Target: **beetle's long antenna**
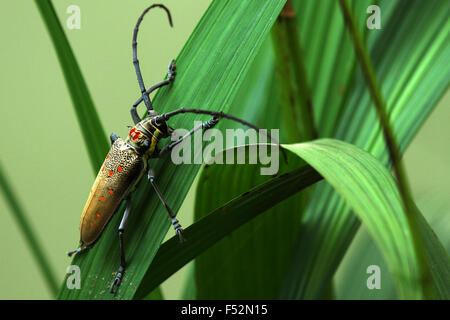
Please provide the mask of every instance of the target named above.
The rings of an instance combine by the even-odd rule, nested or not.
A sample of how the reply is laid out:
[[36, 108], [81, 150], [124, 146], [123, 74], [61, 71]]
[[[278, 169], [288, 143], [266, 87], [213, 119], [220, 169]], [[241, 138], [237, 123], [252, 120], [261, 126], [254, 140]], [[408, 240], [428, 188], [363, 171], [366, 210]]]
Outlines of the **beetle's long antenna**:
[[143, 99], [148, 110], [153, 110], [150, 100], [146, 91], [139, 64], [139, 60], [137, 58], [137, 36], [139, 29], [140, 23], [142, 22], [143, 18], [147, 12], [151, 9], [155, 7], [159, 7], [165, 10], [168, 16], [169, 23], [172, 28], [173, 26], [172, 20], [170, 12], [168, 8], [161, 4], [153, 4], [144, 10], [138, 19], [138, 20], [134, 29], [132, 44], [133, 52], [133, 63], [135, 67], [136, 73], [138, 80]]
[[[176, 115], [186, 113], [205, 114], [213, 116], [219, 118], [226, 118], [237, 122], [247, 126], [261, 132], [262, 129], [244, 120], [231, 115], [220, 112], [198, 109], [190, 109], [180, 108], [180, 109], [167, 113], [162, 114], [160, 117], [166, 121], [172, 117]], [[276, 143], [283, 154], [283, 156], [287, 163], [287, 156], [284, 149], [281, 146], [278, 141], [266, 132], [262, 131], [267, 137], [271, 139], [272, 142]]]

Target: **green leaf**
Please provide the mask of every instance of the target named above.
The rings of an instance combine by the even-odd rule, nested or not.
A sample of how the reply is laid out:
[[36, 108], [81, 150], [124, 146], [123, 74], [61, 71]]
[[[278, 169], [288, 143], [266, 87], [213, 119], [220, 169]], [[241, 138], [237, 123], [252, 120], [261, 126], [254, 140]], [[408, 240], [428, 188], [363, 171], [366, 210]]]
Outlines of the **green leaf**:
[[13, 189], [11, 184], [3, 170], [2, 166], [0, 164], [0, 189], [5, 199], [11, 210], [12, 215], [16, 221], [19, 228], [22, 232], [25, 239], [33, 255], [47, 285], [54, 296], [56, 296], [58, 289], [57, 278], [51, 264], [34, 228], [32, 227], [31, 222], [22, 206], [20, 201], [16, 193]]
[[[209, 250], [195, 261], [196, 282], [198, 286], [197, 297], [222, 298], [226, 294], [227, 298], [237, 299], [242, 298], [275, 298], [277, 294], [288, 263], [286, 259], [291, 253], [300, 225], [302, 208], [307, 202], [310, 190], [301, 193], [292, 197], [282, 204], [272, 208], [262, 216], [255, 219], [233, 233], [232, 237], [221, 240], [219, 244]], [[274, 55], [270, 38], [261, 49], [233, 103], [232, 112], [237, 114], [263, 128], [279, 128], [281, 141], [292, 139], [287, 132], [285, 123], [282, 123], [279, 108], [278, 88], [275, 81], [274, 66]], [[269, 178], [261, 176], [259, 166], [253, 166], [235, 165], [220, 169], [227, 171], [220, 175], [220, 185], [202, 175], [197, 190], [195, 212], [196, 220], [235, 197]], [[217, 273], [217, 266], [213, 262], [229, 252], [228, 247], [235, 247], [234, 243], [239, 243], [239, 252], [228, 258], [227, 268], [221, 270], [220, 275], [222, 279], [234, 279], [215, 283], [208, 281], [210, 274]], [[295, 158], [289, 161], [289, 166], [285, 166], [284, 162], [280, 163], [281, 173], [297, 168], [304, 163]], [[254, 269], [245, 267], [246, 263], [259, 265], [259, 272], [257, 277]], [[239, 279], [240, 286], [235, 285], [235, 279]], [[249, 242], [249, 232], [253, 234]], [[255, 234], [254, 229], [261, 231]], [[273, 251], [273, 255], [266, 254]], [[245, 257], [245, 264], [241, 257]], [[228, 147], [233, 146], [227, 142]]]
[[[425, 242], [429, 254], [427, 258], [435, 285], [439, 292], [446, 294], [450, 285], [448, 256], [417, 210], [417, 215], [422, 232], [418, 234], [413, 232], [409, 225], [395, 181], [387, 169], [375, 158], [363, 150], [344, 142], [328, 139], [324, 139], [311, 142], [284, 146], [295, 154], [302, 157], [322, 175], [327, 181], [346, 201], [365, 224], [384, 256], [394, 277], [400, 296], [408, 298], [421, 298], [423, 289], [417, 255], [424, 253], [415, 251], [414, 237]], [[224, 237], [233, 238], [236, 229], [251, 219], [255, 220], [258, 215], [305, 187], [319, 180], [320, 176], [311, 171], [309, 167], [304, 167], [270, 180], [232, 200], [204, 217], [186, 230], [186, 236], [191, 240], [184, 245], [179, 245], [175, 236], [163, 244], [145, 277], [141, 287], [135, 295], [139, 299], [146, 291], [151, 290], [192, 259], [198, 256], [196, 264], [203, 255], [198, 255], [207, 249], [220, 244], [216, 242]], [[244, 268], [249, 266], [245, 261], [246, 257], [240, 255], [239, 243], [235, 241], [234, 246], [228, 246], [227, 255], [209, 261], [215, 265], [215, 270], [209, 270], [206, 277], [197, 277], [197, 290], [209, 289], [213, 299], [218, 292], [223, 292], [222, 298], [229, 298], [235, 295], [209, 288], [210, 283], [219, 288], [225, 287], [224, 283], [232, 281], [224, 272], [229, 266], [230, 258], [238, 254]], [[223, 176], [227, 176], [227, 170], [237, 167], [216, 165], [207, 166], [202, 175], [206, 181], [215, 181]], [[247, 242], [261, 232], [257, 229], [252, 233], [248, 233]], [[245, 290], [245, 282], [240, 281], [238, 291]], [[267, 255], [271, 255], [270, 248], [263, 246]], [[257, 268], [251, 268], [256, 274]]]
[[[396, 138], [402, 153], [447, 88], [450, 80], [450, 69], [447, 58], [450, 53], [450, 43], [446, 40], [450, 32], [450, 23], [448, 19], [450, 4], [446, 2], [398, 1], [379, 1], [382, 12], [392, 10], [384, 21], [382, 30], [368, 33], [367, 42], [384, 98], [385, 98]], [[280, 297], [287, 299], [320, 298], [336, 270], [359, 226], [359, 222], [350, 209], [329, 186], [322, 184], [315, 189], [310, 205], [303, 218], [304, 227], [299, 234], [298, 244], [291, 267], [292, 272], [288, 273]], [[388, 159], [383, 137], [380, 131], [376, 115], [372, 109], [370, 96], [360, 73], [357, 73], [351, 85], [351, 92], [346, 100], [346, 107], [337, 123], [333, 136], [341, 140], [350, 142], [368, 151], [387, 165]], [[324, 202], [329, 205], [323, 207]]]
[[284, 117], [284, 123], [291, 139], [286, 142], [295, 142], [311, 140], [317, 138], [317, 134], [313, 114], [313, 107], [311, 93], [309, 88], [303, 54], [298, 35], [296, 13], [292, 5], [291, 0], [289, 0], [280, 14], [272, 30], [273, 47], [276, 54], [276, 69], [278, 77], [278, 85], [280, 89], [281, 111]]
[[87, 150], [94, 174], [96, 174], [101, 165], [108, 150], [108, 143], [107, 139], [91, 97], [79, 67], [69, 43], [50, 0], [34, 0], [37, 6], [46, 26], [50, 36], [66, 81], [67, 86]]
[[185, 282], [182, 295], [181, 298], [183, 300], [194, 300], [196, 296], [196, 290], [194, 272], [194, 265], [192, 262], [188, 267], [188, 275]]
[[414, 234], [411, 229], [402, 207], [402, 202], [395, 181], [387, 170], [374, 158], [368, 154], [348, 144], [331, 140], [322, 140], [309, 144], [299, 144], [292, 146], [285, 146], [290, 150], [295, 152], [322, 174], [327, 181], [346, 201], [353, 210], [364, 223], [384, 254], [391, 270], [395, 277], [400, 296], [406, 298], [422, 298], [421, 275], [419, 265], [419, 256], [420, 252], [416, 252], [414, 246], [414, 237], [419, 238], [421, 234]]
[[[396, 289], [394, 279], [382, 254], [376, 245], [375, 241], [370, 235], [364, 223], [359, 229], [342, 262], [336, 274], [335, 279], [337, 299], [342, 300], [391, 300], [398, 299], [398, 295]], [[367, 286], [367, 281], [371, 274], [367, 272], [367, 268], [373, 265], [378, 266], [380, 271], [380, 280], [381, 288], [369, 290]]]
[[[218, 1], [213, 2], [201, 20], [177, 59], [177, 78], [172, 86], [160, 89], [154, 100], [154, 105], [158, 112], [164, 112], [180, 107], [193, 107], [226, 112], [249, 67], [275, 19], [284, 4], [284, 0], [273, 1], [245, 2], [235, 0], [226, 2]], [[120, 289], [115, 298], [122, 299], [132, 298], [151, 262], [170, 225], [170, 221], [164, 208], [145, 179], [140, 184], [132, 199], [133, 210], [126, 229], [133, 232], [125, 232], [125, 241], [128, 263], [128, 267]], [[111, 221], [99, 241], [92, 250], [76, 257], [72, 263], [80, 266], [82, 277], [82, 290], [69, 290], [63, 286], [59, 296], [63, 299], [111, 299], [108, 289], [115, 276], [119, 263], [117, 228], [122, 211], [122, 208]], [[167, 159], [151, 160], [151, 166], [156, 173], [159, 188], [174, 211], [178, 210], [190, 187], [200, 165], [175, 166]], [[175, 128], [193, 128], [194, 114], [172, 119], [170, 125]]]
[[[362, 225], [357, 234], [340, 266], [336, 275], [337, 299], [397, 299], [397, 295], [392, 275], [389, 271], [383, 255], [375, 245], [374, 241], [370, 236], [364, 225]], [[450, 263], [447, 253], [450, 249], [450, 245], [448, 229], [449, 223], [448, 224], [450, 203], [446, 200], [442, 199], [436, 199], [436, 189], [432, 197], [423, 195], [418, 198], [418, 205], [426, 209], [425, 216], [432, 228], [424, 228], [426, 224], [424, 219], [422, 219], [422, 229], [428, 229], [427, 233], [430, 237], [429, 238], [427, 250], [434, 261], [432, 264], [437, 265], [438, 272], [437, 275], [443, 277], [443, 280], [435, 279], [434, 282], [441, 286], [440, 292], [442, 292], [441, 297], [449, 297], [448, 287], [449, 269]], [[369, 274], [366, 273], [366, 268], [371, 265], [376, 265], [380, 267], [381, 273], [381, 289], [375, 290], [368, 290], [366, 283]], [[442, 246], [435, 239], [434, 230], [445, 245], [443, 250]]]
[[[272, 179], [242, 194], [237, 193], [235, 198], [211, 212], [186, 229], [184, 234], [188, 240], [185, 244], [180, 244], [177, 236], [172, 237], [162, 245], [146, 274], [134, 298], [139, 299], [155, 288], [180, 268], [225, 237], [234, 236], [234, 232], [239, 228], [239, 232], [252, 225], [246, 223], [252, 220], [253, 225], [257, 216], [264, 212], [267, 219], [266, 210], [280, 202], [321, 179], [320, 175], [308, 166], [303, 166]], [[206, 186], [211, 186], [217, 184], [216, 178], [226, 177], [239, 166], [247, 169], [252, 165], [219, 165], [204, 166], [199, 186], [204, 186], [204, 182], [213, 181]], [[214, 264], [215, 270], [208, 269], [208, 275], [199, 279], [206, 279], [214, 286], [221, 286], [224, 282], [229, 281], [221, 266], [231, 266], [227, 263], [218, 263], [223, 257], [218, 260], [210, 260], [210, 255], [204, 257], [210, 264]], [[203, 283], [198, 283], [196, 289], [201, 291], [200, 299], [205, 289]], [[238, 147], [235, 151], [239, 150], [248, 153], [248, 147]], [[289, 162], [295, 162], [295, 156], [289, 154]], [[200, 270], [197, 266], [199, 259], [196, 260], [196, 268], [197, 278]], [[236, 254], [237, 250], [231, 250], [229, 255]], [[285, 222], [284, 216], [280, 216], [280, 222]], [[247, 233], [247, 240], [251, 240], [251, 234]], [[289, 168], [285, 165], [282, 172]], [[207, 296], [210, 300], [216, 296]], [[227, 262], [233, 261], [228, 256]], [[221, 274], [221, 277], [217, 277], [216, 273]], [[299, 197], [293, 197], [288, 200], [295, 199]], [[296, 165], [300, 163], [297, 158]], [[242, 260], [243, 256], [237, 256]]]
[[[379, 121], [383, 134], [390, 160], [397, 182], [400, 193], [411, 230], [415, 233], [419, 232], [417, 222], [414, 216], [414, 205], [409, 184], [401, 158], [400, 151], [392, 129], [389, 115], [387, 114], [385, 101], [381, 93], [380, 86], [373, 67], [372, 62], [357, 26], [354, 12], [350, 8], [349, 3], [345, 0], [340, 0], [339, 2], [344, 19], [352, 39], [357, 58], [360, 65], [363, 76], [371, 96]], [[426, 261], [420, 259], [425, 258], [425, 254], [420, 254], [418, 263], [421, 271], [421, 277], [424, 282], [422, 288], [424, 290], [423, 297], [429, 299], [434, 297], [434, 293], [432, 288], [426, 288], [427, 283], [426, 279], [430, 277], [429, 271], [426, 266]], [[425, 251], [422, 241], [415, 239], [416, 251]]]

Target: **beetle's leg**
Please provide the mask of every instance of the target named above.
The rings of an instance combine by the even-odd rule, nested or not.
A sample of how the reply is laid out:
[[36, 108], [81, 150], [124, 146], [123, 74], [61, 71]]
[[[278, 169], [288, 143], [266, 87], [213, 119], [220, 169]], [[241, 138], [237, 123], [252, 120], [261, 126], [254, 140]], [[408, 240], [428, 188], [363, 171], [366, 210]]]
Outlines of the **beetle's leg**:
[[147, 108], [150, 112], [153, 108], [150, 98], [148, 98], [149, 95], [151, 93], [157, 89], [164, 86], [169, 84], [174, 81], [176, 74], [176, 66], [174, 62], [174, 59], [172, 59], [169, 65], [168, 70], [168, 75], [167, 79], [160, 82], [154, 85], [145, 91], [142, 95], [132, 106], [130, 111], [134, 124], [136, 124], [141, 121], [141, 119], [137, 113], [137, 107], [147, 96], [149, 104]]
[[134, 124], [136, 124], [140, 122], [142, 120], [138, 114], [136, 108], [137, 110], [137, 106], [142, 102], [142, 98], [141, 96], [140, 100], [136, 101], [132, 106], [130, 110], [130, 111]]
[[115, 287], [119, 287], [121, 283], [125, 271], [126, 265], [125, 252], [124, 245], [123, 236], [131, 208], [131, 202], [130, 198], [128, 198], [126, 208], [119, 227], [118, 229], [119, 235], [120, 254], [121, 262], [115, 279], [110, 288], [110, 293], [115, 293], [114, 290]]
[[168, 213], [175, 230], [176, 233], [179, 237], [181, 243], [185, 242], [185, 240], [183, 236], [183, 230], [176, 217], [174, 213], [169, 206], [164, 198], [164, 197], [157, 186], [154, 180], [154, 178], [153, 171], [149, 167], [148, 174], [148, 178], [150, 182], [155, 190], [159, 198], [164, 205]]
[[161, 87], [169, 84], [175, 80], [176, 72], [176, 67], [174, 59], [172, 59], [169, 64], [168, 69], [168, 74], [167, 79], [160, 82], [154, 85], [145, 91], [145, 93], [147, 96], [155, 90]]
[[214, 117], [204, 122], [200, 125], [192, 129], [185, 135], [179, 139], [167, 145], [159, 152], [158, 157], [162, 156], [173, 149], [173, 147], [174, 147], [193, 134], [197, 131], [201, 129], [207, 130], [213, 127], [218, 123], [220, 119], [215, 117]]
[[70, 258], [73, 254], [77, 254], [81, 252], [85, 251], [91, 247], [80, 247], [75, 250], [68, 252], [67, 253], [67, 254]]
[[111, 133], [110, 137], [111, 145], [119, 138], [115, 133]]

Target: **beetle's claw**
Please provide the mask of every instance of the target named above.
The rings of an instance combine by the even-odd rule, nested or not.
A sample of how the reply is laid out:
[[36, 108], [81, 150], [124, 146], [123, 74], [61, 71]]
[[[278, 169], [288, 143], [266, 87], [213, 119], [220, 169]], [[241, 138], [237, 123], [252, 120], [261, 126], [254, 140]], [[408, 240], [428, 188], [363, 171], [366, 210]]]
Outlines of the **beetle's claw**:
[[75, 250], [67, 252], [68, 257], [71, 257], [72, 255], [77, 253], [81, 251], [81, 248], [78, 248]]
[[168, 78], [171, 82], [172, 81], [175, 79], [176, 73], [176, 67], [174, 59], [173, 58], [170, 62], [168, 69]]
[[114, 291], [115, 288], [119, 289], [123, 276], [124, 272], [124, 268], [122, 266], [120, 267], [115, 279], [111, 285], [110, 290], [109, 290], [111, 294], [116, 294], [118, 290]]
[[110, 293], [113, 294], [114, 294], [118, 291], [114, 291], [114, 289], [117, 285], [117, 289], [120, 285], [121, 280], [116, 278], [112, 284], [110, 288]]
[[184, 239], [183, 234], [184, 230], [180, 227], [176, 229], [176, 233], [179, 237], [180, 241], [180, 243], [182, 243], [186, 242], [185, 237]]

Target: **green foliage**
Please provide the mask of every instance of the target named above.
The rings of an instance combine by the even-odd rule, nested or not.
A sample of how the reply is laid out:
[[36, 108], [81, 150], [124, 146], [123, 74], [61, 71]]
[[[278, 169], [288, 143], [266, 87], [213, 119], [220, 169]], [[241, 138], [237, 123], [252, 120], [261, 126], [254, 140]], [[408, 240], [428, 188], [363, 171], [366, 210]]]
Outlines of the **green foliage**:
[[[401, 153], [405, 150], [412, 138], [444, 92], [448, 86], [450, 70], [446, 61], [450, 51], [450, 45], [443, 40], [448, 34], [450, 25], [442, 7], [430, 5], [420, 1], [379, 2], [385, 15], [383, 32], [376, 31], [368, 35], [367, 41], [376, 71], [387, 106], [393, 128]], [[291, 273], [287, 275], [281, 297], [295, 299], [310, 298], [320, 298], [327, 287], [355, 234], [359, 226], [360, 222], [350, 209], [329, 186], [322, 184], [317, 187], [303, 219], [303, 227], [299, 234], [298, 243], [291, 265]], [[341, 117], [332, 120], [336, 128], [332, 134], [335, 138], [349, 142], [371, 153], [386, 165], [390, 162], [369, 93], [361, 74], [356, 72], [353, 80], [347, 84], [349, 91]], [[320, 29], [320, 25], [329, 21], [315, 19], [307, 28]], [[325, 41], [323, 51], [333, 50], [333, 44]], [[329, 105], [318, 105], [318, 108], [328, 115]], [[313, 91], [318, 95], [326, 95], [328, 91], [316, 91], [313, 85]], [[361, 1], [356, 1], [354, 6], [365, 8]], [[347, 46], [352, 46], [350, 39], [346, 38]], [[431, 23], [416, 24], [418, 20]], [[345, 28], [341, 17], [341, 28]], [[309, 47], [307, 42], [302, 47]], [[323, 127], [319, 122], [318, 127]], [[334, 29], [337, 33], [339, 28]]]
[[[277, 178], [272, 179], [250, 190], [241, 187], [237, 189], [233, 187], [237, 197], [223, 205], [216, 205], [211, 213], [201, 205], [211, 207], [210, 202], [206, 200], [198, 205], [198, 212], [205, 212], [209, 213], [184, 231], [189, 241], [181, 246], [176, 235], [162, 245], [146, 274], [134, 298], [141, 298], [145, 293], [150, 291], [184, 265], [226, 236], [229, 238], [231, 233], [239, 228], [239, 231], [248, 229], [247, 226], [240, 228], [246, 223], [255, 219], [255, 217], [301, 190], [320, 180], [321, 176], [308, 165], [281, 175]], [[222, 165], [205, 165], [199, 185], [202, 189], [215, 188], [219, 185], [217, 180], [227, 184], [230, 180], [226, 179], [234, 172], [239, 171], [239, 166], [248, 168], [253, 166], [228, 165], [224, 169]], [[205, 263], [207, 268], [214, 264], [216, 271], [206, 277], [208, 281], [206, 290], [197, 283], [198, 296], [208, 298], [214, 298], [214, 295], [208, 295], [205, 290], [214, 292], [212, 288], [219, 284], [229, 283], [230, 279], [226, 277], [218, 277], [222, 270], [217, 264], [218, 259], [210, 259], [210, 253], [208, 253]], [[296, 163], [298, 168], [299, 161], [291, 154], [288, 161]], [[243, 288], [231, 283], [231, 287], [242, 292]], [[228, 257], [225, 263], [220, 264], [224, 267], [233, 260]], [[248, 153], [248, 147], [238, 147], [242, 151]], [[197, 259], [196, 270], [198, 279], [204, 278], [199, 276]], [[239, 195], [239, 189], [244, 189], [249, 191]], [[249, 241], [253, 233], [246, 232]], [[281, 171], [286, 171], [290, 166], [285, 165]], [[242, 267], [246, 268], [246, 264], [242, 263]], [[267, 240], [267, 245], [271, 242]], [[261, 248], [260, 243], [257, 247]]]
[[24, 236], [31, 251], [34, 256], [38, 266], [47, 285], [50, 289], [53, 295], [56, 295], [58, 291], [57, 278], [52, 268], [46, 252], [39, 240], [37, 233], [33, 227], [25, 211], [22, 207], [21, 203], [18, 197], [6, 175], [1, 165], [0, 168], [0, 189], [10, 208], [11, 212]]
[[[275, 177], [261, 176], [256, 165], [202, 165], [176, 166], [166, 159], [151, 160], [150, 165], [157, 174], [158, 185], [175, 212], [179, 209], [196, 176], [200, 172], [195, 205], [195, 223], [186, 228], [187, 243], [181, 246], [175, 236], [161, 245], [170, 225], [164, 208], [144, 178], [133, 197], [133, 211], [125, 238], [129, 265], [116, 299], [163, 299], [159, 285], [188, 262], [195, 259], [194, 269], [189, 273], [184, 296], [189, 298], [254, 299], [291, 299], [348, 298], [352, 287], [344, 282], [334, 291], [333, 278], [362, 221], [370, 234], [353, 255], [359, 257], [368, 252], [388, 266], [395, 285], [382, 296], [389, 298], [428, 298], [426, 287], [431, 285], [437, 298], [449, 299], [450, 264], [447, 252], [417, 208], [409, 212], [419, 228], [412, 228], [403, 208], [396, 181], [389, 172], [390, 158], [376, 112], [370, 83], [380, 85], [376, 95], [390, 120], [382, 123], [399, 145], [397, 152], [402, 153], [447, 88], [450, 80], [449, 3], [440, 1], [377, 1], [383, 12], [383, 29], [368, 32], [365, 26], [366, 15], [355, 15], [350, 34], [336, 0], [292, 1], [295, 19], [277, 18], [286, 1], [249, 1], [231, 0], [212, 2], [177, 58], [177, 77], [174, 84], [159, 90], [154, 99], [158, 112], [165, 112], [179, 107], [198, 108], [228, 112], [264, 128], [279, 128], [281, 141], [289, 152], [289, 163], [280, 162], [280, 172]], [[72, 100], [93, 168], [97, 170], [107, 150], [107, 141], [103, 129], [74, 56], [50, 1], [35, 0], [52, 39]], [[108, 289], [118, 268], [119, 258], [116, 228], [124, 208], [120, 208], [95, 247], [72, 260], [83, 269], [81, 290], [69, 290], [63, 285], [59, 294], [59, 299], [111, 299]], [[171, 127], [190, 128], [197, 116], [187, 115], [171, 120]], [[2, 189], [21, 217], [15, 194], [1, 174]], [[357, 59], [351, 36], [357, 30], [361, 30], [356, 46], [366, 53], [365, 59]], [[364, 12], [371, 1], [350, 1], [351, 12]], [[373, 68], [368, 88], [361, 71], [370, 64]], [[48, 269], [36, 241], [37, 262], [44, 271]], [[239, 125], [222, 120], [219, 127], [235, 128]], [[32, 237], [24, 217], [18, 225]], [[422, 266], [432, 275], [427, 279], [420, 271]], [[303, 142], [317, 136], [334, 138]], [[413, 244], [424, 243], [424, 251]], [[308, 188], [323, 178], [327, 181]], [[49, 270], [47, 279], [52, 282]]]
[[93, 103], [92, 99], [77, 62], [51, 2], [47, 0], [34, 0], [44, 21], [58, 57], [59, 62], [73, 103], [80, 129], [84, 139], [94, 173], [95, 175], [103, 162], [105, 153], [108, 151], [108, 143], [104, 131]]

